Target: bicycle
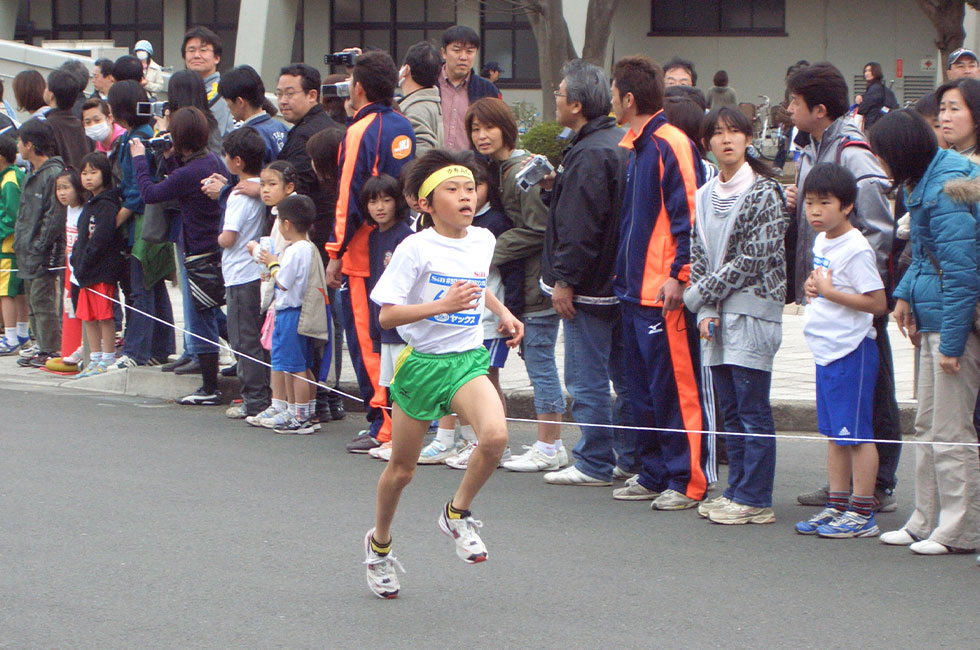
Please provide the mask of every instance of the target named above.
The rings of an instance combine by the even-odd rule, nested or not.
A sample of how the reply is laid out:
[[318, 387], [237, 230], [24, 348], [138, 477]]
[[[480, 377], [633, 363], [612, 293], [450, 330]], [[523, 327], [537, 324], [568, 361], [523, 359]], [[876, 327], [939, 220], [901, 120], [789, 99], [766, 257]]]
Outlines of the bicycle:
[[764, 103], [754, 106], [754, 114], [752, 118], [754, 135], [752, 144], [762, 157], [767, 160], [773, 160], [778, 152], [780, 143], [784, 137], [779, 126], [773, 126], [771, 101], [769, 97], [764, 95], [757, 96], [762, 99]]

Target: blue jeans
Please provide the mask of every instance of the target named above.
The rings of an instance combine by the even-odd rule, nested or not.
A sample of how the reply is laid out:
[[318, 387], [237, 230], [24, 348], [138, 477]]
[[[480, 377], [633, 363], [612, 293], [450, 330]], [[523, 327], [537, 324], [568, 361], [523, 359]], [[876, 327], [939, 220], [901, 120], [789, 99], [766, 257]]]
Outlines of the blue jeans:
[[[724, 419], [724, 431], [736, 432], [774, 434], [774, 425], [769, 397], [771, 381], [771, 372], [732, 365], [711, 366], [714, 388]], [[776, 457], [776, 439], [768, 437], [739, 436], [727, 436], [727, 450], [729, 462], [729, 487], [724, 493], [725, 497], [737, 503], [754, 507], [771, 507]]]
[[[596, 315], [579, 308], [573, 320], [564, 320], [565, 348], [565, 384], [573, 400], [571, 410], [578, 423], [630, 425], [627, 409], [625, 378], [622, 365], [622, 326], [618, 309], [607, 317]], [[636, 431], [581, 424], [582, 436], [573, 451], [578, 469], [589, 476], [601, 480], [609, 480], [617, 463], [625, 471], [631, 471], [636, 463]], [[610, 379], [613, 383], [616, 391], [615, 406], [611, 406]]]
[[[146, 364], [150, 358], [165, 360], [175, 352], [175, 342], [174, 331], [171, 327], [147, 317], [131, 309], [127, 315], [123, 354], [142, 364]], [[134, 309], [156, 317], [172, 325], [173, 321], [173, 313], [169, 295], [164, 280], [160, 280], [150, 289], [145, 288], [142, 264], [136, 257], [131, 257], [129, 261], [130, 281], [130, 292]]]
[[533, 388], [536, 413], [541, 414], [557, 413], [562, 415], [565, 411], [565, 400], [558, 374], [555, 358], [555, 347], [561, 318], [556, 314], [541, 316], [525, 316], [523, 320], [525, 325], [525, 333], [522, 347], [525, 364]]

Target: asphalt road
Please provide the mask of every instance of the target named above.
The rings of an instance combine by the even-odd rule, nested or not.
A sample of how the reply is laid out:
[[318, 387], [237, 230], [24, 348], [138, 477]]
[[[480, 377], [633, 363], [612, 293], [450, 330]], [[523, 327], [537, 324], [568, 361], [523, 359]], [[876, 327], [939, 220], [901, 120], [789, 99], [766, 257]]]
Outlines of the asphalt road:
[[[471, 566], [461, 563], [435, 523], [440, 505], [452, 494], [462, 474], [444, 467], [422, 468], [405, 494], [395, 524], [395, 553], [409, 571], [402, 575], [402, 595], [395, 601], [376, 600], [365, 585], [361, 539], [372, 523], [375, 482], [383, 463], [345, 453], [343, 445], [361, 424], [359, 415], [310, 437], [282, 437], [224, 419], [219, 409], [183, 407], [140, 399], [46, 389], [1, 388], [0, 407], [0, 648], [218, 647], [519, 647], [542, 648], [651, 647], [977, 647], [976, 609], [980, 594], [980, 571], [974, 556], [927, 558], [871, 540], [822, 540], [795, 535], [791, 524], [813, 511], [793, 505], [795, 493], [823, 482], [824, 445], [794, 441], [779, 443], [775, 525], [727, 527], [702, 522], [693, 511], [657, 513], [645, 503], [615, 503], [608, 489], [545, 486], [539, 476], [498, 472], [473, 508], [491, 555], [489, 562]], [[883, 531], [899, 527], [909, 512], [911, 453], [902, 464], [899, 512], [878, 517]], [[531, 428], [512, 430], [515, 447], [534, 439]]]

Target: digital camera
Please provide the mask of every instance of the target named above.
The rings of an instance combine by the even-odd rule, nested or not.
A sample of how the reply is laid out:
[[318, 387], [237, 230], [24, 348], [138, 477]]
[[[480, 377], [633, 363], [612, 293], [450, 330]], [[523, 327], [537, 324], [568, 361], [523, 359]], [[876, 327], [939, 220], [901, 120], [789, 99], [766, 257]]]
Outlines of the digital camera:
[[350, 82], [348, 81], [331, 84], [323, 84], [321, 87], [321, 97], [335, 97], [346, 98], [350, 97]]
[[155, 137], [144, 140], [144, 145], [149, 149], [156, 151], [169, 151], [172, 147], [172, 141], [170, 133], [165, 132]]
[[137, 116], [148, 116], [163, 117], [168, 108], [168, 102], [156, 101], [158, 102], [138, 102], [136, 112]]
[[546, 176], [551, 173], [554, 169], [548, 160], [544, 155], [535, 155], [517, 174], [515, 178], [517, 186], [524, 192], [528, 192], [531, 188], [542, 180]]
[[329, 65], [336, 65], [348, 67], [353, 67], [356, 57], [356, 52], [342, 52], [338, 53], [328, 54], [324, 55], [324, 64]]

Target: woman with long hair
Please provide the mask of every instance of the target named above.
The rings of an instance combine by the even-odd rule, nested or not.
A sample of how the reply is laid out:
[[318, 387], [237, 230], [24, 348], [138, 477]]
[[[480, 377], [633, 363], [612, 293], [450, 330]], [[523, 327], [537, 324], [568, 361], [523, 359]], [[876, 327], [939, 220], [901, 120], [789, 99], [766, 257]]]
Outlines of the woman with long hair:
[[922, 117], [909, 109], [889, 112], [871, 132], [871, 145], [896, 187], [905, 187], [911, 223], [912, 262], [893, 294], [897, 301], [893, 314], [901, 333], [908, 334], [918, 348], [918, 406], [915, 425], [916, 442], [961, 444], [919, 444], [915, 446], [915, 509], [903, 528], [880, 535], [884, 544], [909, 546], [916, 554], [931, 555], [973, 552], [980, 544], [980, 468], [975, 447], [961, 445], [977, 441], [972, 419], [980, 384], [980, 340], [974, 326], [980, 287], [977, 203], [980, 199], [980, 168], [954, 151], [939, 149], [933, 131]]
[[776, 448], [774, 427], [769, 398], [773, 360], [781, 341], [781, 319], [785, 297], [785, 261], [784, 234], [790, 218], [773, 168], [749, 152], [754, 130], [748, 118], [735, 107], [726, 105], [713, 110], [703, 121], [701, 141], [714, 156], [721, 171], [697, 191], [695, 200], [696, 214], [691, 245], [691, 281], [684, 294], [685, 305], [695, 314], [703, 344], [702, 364], [710, 368], [714, 390], [723, 415], [724, 431], [759, 434], [763, 437], [730, 436], [727, 441], [729, 486], [722, 495], [698, 506], [699, 515], [720, 524], [770, 523], [775, 520], [772, 503]]

